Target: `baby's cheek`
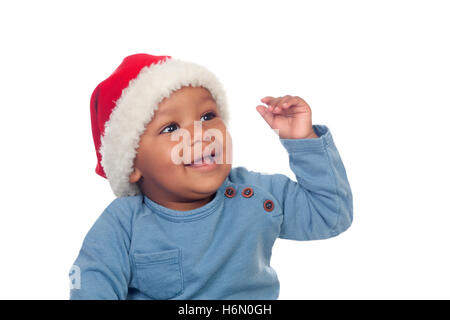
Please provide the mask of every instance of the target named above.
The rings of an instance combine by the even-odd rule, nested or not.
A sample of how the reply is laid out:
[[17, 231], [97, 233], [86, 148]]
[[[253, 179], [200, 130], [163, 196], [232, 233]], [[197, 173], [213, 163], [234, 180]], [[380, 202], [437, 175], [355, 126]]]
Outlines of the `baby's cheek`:
[[224, 159], [224, 163], [229, 164], [233, 163], [232, 162], [233, 153], [232, 142], [231, 134], [227, 131], [226, 130], [224, 145], [223, 144], [224, 151], [223, 151], [225, 156]]
[[164, 152], [165, 164], [169, 167], [184, 165], [185, 162], [190, 163], [190, 158], [189, 151], [186, 152], [187, 148], [190, 148], [185, 146], [184, 145], [184, 149], [182, 144], [178, 144], [172, 146], [166, 150]]

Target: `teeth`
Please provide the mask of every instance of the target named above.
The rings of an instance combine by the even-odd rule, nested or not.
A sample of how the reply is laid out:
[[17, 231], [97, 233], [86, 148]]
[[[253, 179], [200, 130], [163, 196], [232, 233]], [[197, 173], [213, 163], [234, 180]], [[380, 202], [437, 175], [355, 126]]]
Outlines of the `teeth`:
[[206, 159], [209, 159], [208, 163], [212, 163], [214, 158], [214, 157], [209, 156], [203, 161], [206, 162]]
[[[202, 161], [202, 163], [205, 163], [207, 159], [211, 160], [207, 162], [209, 163], [213, 163], [215, 159], [215, 155], [213, 156], [208, 155], [207, 158], [203, 158]], [[187, 165], [187, 166], [194, 165], [195, 165], [195, 161], [192, 163]]]

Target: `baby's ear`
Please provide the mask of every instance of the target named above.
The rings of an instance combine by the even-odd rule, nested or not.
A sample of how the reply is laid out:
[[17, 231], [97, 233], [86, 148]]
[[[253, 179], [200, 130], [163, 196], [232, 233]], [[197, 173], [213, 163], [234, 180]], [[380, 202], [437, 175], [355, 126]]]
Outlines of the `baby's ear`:
[[133, 171], [130, 175], [129, 180], [130, 183], [136, 183], [142, 176], [142, 174], [140, 170], [136, 168], [135, 167]]

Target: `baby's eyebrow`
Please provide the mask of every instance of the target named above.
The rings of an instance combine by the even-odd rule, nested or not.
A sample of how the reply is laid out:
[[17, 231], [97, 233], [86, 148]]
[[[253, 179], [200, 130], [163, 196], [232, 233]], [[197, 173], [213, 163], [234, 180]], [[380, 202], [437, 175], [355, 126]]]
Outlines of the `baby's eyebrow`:
[[214, 102], [216, 101], [212, 98], [213, 97], [208, 96], [207, 97], [202, 99], [202, 103], [203, 102], [210, 100]]

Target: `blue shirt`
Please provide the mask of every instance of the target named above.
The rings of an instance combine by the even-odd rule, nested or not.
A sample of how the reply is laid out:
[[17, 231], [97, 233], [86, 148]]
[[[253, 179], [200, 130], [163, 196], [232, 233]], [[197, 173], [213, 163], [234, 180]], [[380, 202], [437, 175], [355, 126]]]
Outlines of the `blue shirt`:
[[267, 174], [250, 171], [243, 167], [232, 168], [229, 175], [216, 193], [212, 201], [201, 207], [188, 211], [178, 211], [161, 206], [144, 195], [117, 198], [109, 204], [85, 237], [82, 247], [69, 275], [71, 282], [70, 299], [277, 299], [279, 295], [279, 282], [275, 271], [270, 265], [272, 247], [276, 239], [309, 240], [330, 238], [344, 231], [351, 225], [353, 213], [352, 195], [345, 169], [328, 128], [324, 125], [314, 125], [313, 129], [319, 137], [314, 139], [279, 139], [289, 154], [289, 164], [296, 177], [296, 182], [281, 174]]

